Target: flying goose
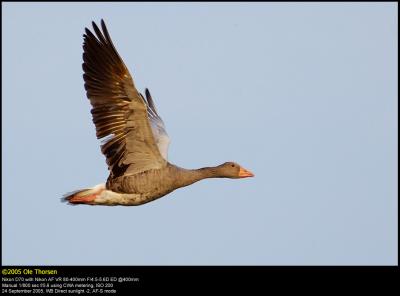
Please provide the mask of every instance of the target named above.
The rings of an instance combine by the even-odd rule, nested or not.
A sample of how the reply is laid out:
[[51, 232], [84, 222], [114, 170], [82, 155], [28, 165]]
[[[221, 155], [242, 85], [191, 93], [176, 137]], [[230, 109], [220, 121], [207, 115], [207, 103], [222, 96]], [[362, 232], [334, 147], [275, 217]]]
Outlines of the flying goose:
[[159, 198], [175, 190], [206, 178], [239, 178], [254, 177], [252, 173], [234, 162], [227, 162], [215, 167], [206, 167], [194, 170], [181, 168], [168, 162], [167, 157], [168, 147], [170, 141], [163, 121], [159, 115], [149, 90], [145, 89], [145, 96], [138, 92], [128, 70], [113, 44], [105, 24], [101, 19], [102, 33], [96, 24], [92, 22], [95, 36], [89, 29], [85, 28], [83, 48], [83, 76], [87, 95], [92, 107], [91, 112], [93, 121], [95, 125], [97, 138], [102, 140], [101, 150], [105, 157], [110, 172], [106, 183], [68, 193], [63, 197], [63, 201], [73, 204], [102, 205], [109, 206], [120, 205], [131, 206], [144, 204]]

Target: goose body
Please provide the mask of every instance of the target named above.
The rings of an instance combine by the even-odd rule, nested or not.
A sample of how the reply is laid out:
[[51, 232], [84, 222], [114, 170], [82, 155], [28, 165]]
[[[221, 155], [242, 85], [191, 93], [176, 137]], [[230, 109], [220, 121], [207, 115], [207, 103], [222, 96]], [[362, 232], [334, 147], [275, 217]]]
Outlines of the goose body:
[[195, 170], [183, 169], [168, 162], [168, 149], [170, 141], [163, 121], [157, 111], [150, 91], [146, 88], [144, 96], [136, 90], [133, 80], [127, 68], [115, 48], [103, 20], [101, 22], [102, 32], [94, 22], [92, 22], [95, 35], [85, 27], [83, 50], [83, 64], [85, 88], [92, 107], [91, 113], [96, 129], [96, 137], [102, 140], [101, 151], [105, 155], [110, 173], [106, 183], [97, 185], [92, 188], [79, 190], [66, 194], [63, 199], [71, 204], [106, 205], [140, 205], [157, 199], [177, 189], [207, 178], [242, 178], [255, 176], [234, 162], [227, 162], [215, 167], [207, 167]]

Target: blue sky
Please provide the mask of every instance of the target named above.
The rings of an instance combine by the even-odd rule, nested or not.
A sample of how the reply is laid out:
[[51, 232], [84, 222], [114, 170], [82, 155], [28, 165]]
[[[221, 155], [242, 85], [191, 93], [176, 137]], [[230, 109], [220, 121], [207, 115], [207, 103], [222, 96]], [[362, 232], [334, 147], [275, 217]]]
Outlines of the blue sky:
[[[397, 3], [166, 3], [52, 3], [2, 3], [2, 240], [2, 262], [6, 265], [358, 265], [397, 265], [398, 123], [398, 70]], [[171, 138], [169, 161], [182, 167], [193, 168], [235, 161], [254, 172], [257, 177], [241, 180], [219, 179], [203, 181], [176, 191], [158, 200], [139, 207], [113, 207], [67, 206], [58, 200], [66, 192], [104, 182], [109, 174], [100, 150], [82, 80], [82, 33], [93, 21], [105, 19], [113, 41], [133, 76], [138, 90], [150, 89]]]

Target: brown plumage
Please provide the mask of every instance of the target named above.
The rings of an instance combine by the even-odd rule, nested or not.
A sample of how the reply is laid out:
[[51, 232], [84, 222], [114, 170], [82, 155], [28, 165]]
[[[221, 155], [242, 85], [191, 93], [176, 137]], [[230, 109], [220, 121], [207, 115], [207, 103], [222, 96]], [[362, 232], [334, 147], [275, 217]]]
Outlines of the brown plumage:
[[145, 97], [137, 91], [130, 73], [115, 48], [103, 20], [101, 20], [102, 33], [94, 22], [92, 22], [95, 35], [85, 27], [83, 50], [83, 64], [85, 88], [92, 107], [91, 113], [96, 129], [96, 135], [98, 139], [104, 139], [100, 149], [105, 156], [110, 173], [106, 184], [101, 184], [92, 188], [80, 190], [67, 194], [63, 199], [72, 204], [111, 205], [139, 205], [149, 202], [165, 195], [178, 188], [186, 186], [206, 178], [236, 178], [253, 177], [252, 173], [233, 162], [228, 162], [218, 166], [191, 170], [183, 169], [171, 164], [167, 160], [167, 153], [169, 142], [164, 123], [158, 114], [149, 90], [145, 90]]

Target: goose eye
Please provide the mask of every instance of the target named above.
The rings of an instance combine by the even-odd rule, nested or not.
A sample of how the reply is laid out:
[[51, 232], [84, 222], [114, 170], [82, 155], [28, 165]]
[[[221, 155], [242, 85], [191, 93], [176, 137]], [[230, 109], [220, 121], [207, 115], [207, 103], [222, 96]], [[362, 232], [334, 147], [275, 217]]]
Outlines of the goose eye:
[[234, 163], [233, 165], [232, 163], [231, 167], [235, 167]]

